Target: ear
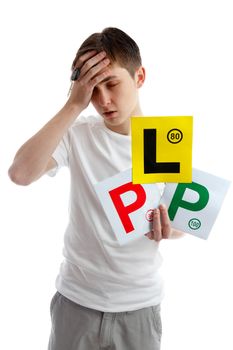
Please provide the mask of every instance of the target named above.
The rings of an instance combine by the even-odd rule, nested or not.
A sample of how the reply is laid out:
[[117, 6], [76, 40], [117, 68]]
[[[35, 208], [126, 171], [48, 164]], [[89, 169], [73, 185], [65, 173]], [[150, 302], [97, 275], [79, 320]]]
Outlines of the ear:
[[138, 68], [135, 73], [135, 80], [137, 88], [140, 88], [144, 83], [146, 77], [145, 68], [141, 66], [141, 67]]

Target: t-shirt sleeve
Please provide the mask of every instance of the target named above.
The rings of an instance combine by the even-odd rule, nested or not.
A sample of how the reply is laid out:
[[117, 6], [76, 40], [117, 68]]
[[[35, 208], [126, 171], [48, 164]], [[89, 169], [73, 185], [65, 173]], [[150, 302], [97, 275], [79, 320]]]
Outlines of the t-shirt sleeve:
[[70, 143], [70, 138], [68, 132], [63, 136], [63, 137], [52, 155], [52, 158], [56, 161], [57, 165], [54, 169], [51, 170], [46, 174], [52, 177], [56, 175], [60, 168], [64, 166], [69, 167], [69, 163]]

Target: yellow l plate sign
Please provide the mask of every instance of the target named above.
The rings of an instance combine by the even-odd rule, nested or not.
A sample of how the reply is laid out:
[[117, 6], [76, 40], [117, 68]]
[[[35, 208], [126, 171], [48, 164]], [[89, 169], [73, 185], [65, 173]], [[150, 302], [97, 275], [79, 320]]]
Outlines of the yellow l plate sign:
[[132, 166], [133, 170], [132, 177], [134, 184], [165, 182], [185, 183], [192, 182], [192, 142], [193, 120], [192, 116], [178, 116], [156, 117], [152, 116], [148, 117], [135, 117], [131, 117], [132, 145]]

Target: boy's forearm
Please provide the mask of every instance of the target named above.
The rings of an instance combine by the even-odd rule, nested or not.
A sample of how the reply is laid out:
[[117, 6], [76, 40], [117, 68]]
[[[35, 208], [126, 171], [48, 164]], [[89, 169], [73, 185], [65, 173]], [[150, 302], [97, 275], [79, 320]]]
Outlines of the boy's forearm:
[[65, 133], [75, 120], [82, 110], [77, 106], [66, 103], [64, 107], [43, 127], [23, 145], [21, 147], [16, 154], [12, 165], [9, 170], [9, 177], [16, 183], [22, 185], [27, 185], [39, 178], [44, 173], [51, 156]]

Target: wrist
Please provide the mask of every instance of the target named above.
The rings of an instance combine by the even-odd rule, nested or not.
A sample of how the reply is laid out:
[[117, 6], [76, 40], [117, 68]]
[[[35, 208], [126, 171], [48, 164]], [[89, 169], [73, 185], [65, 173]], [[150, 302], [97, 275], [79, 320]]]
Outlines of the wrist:
[[75, 115], [76, 117], [82, 112], [84, 108], [80, 105], [78, 103], [74, 103], [74, 102], [68, 100], [65, 104], [63, 108], [68, 112], [66, 113], [72, 114], [70, 115]]

